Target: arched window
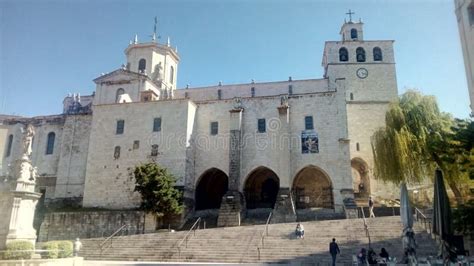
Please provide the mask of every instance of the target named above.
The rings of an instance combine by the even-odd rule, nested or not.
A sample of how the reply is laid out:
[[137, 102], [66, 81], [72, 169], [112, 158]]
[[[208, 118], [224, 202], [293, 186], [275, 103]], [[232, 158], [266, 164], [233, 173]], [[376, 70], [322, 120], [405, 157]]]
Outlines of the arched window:
[[46, 152], [47, 156], [49, 154], [53, 154], [54, 148], [55, 137], [55, 133], [54, 132], [50, 132], [47, 136], [47, 141]]
[[125, 92], [126, 91], [122, 88], [119, 88], [116, 93], [116, 98], [115, 102], [118, 103], [119, 101], [120, 96], [124, 94]]
[[139, 61], [138, 68], [138, 72], [140, 73], [145, 72], [146, 68], [146, 60], [144, 59], [140, 59]]
[[345, 48], [343, 47], [339, 49], [339, 60], [342, 62], [348, 61], [348, 50]]
[[356, 49], [356, 54], [357, 62], [365, 62], [366, 60], [365, 50], [362, 48], [360, 47]]
[[381, 61], [383, 60], [382, 51], [379, 47], [375, 47], [374, 49], [373, 47], [373, 55], [374, 61]]
[[358, 34], [356, 29], [352, 28], [354, 29], [351, 29], [351, 39], [357, 39], [358, 38]]
[[350, 100], [354, 100], [354, 96], [353, 93], [350, 93]]
[[173, 84], [174, 80], [174, 68], [175, 67], [171, 66], [170, 71], [170, 83]]
[[7, 148], [6, 153], [6, 157], [9, 157], [11, 154], [12, 147], [13, 141], [13, 135], [11, 134], [10, 136], [9, 134]]

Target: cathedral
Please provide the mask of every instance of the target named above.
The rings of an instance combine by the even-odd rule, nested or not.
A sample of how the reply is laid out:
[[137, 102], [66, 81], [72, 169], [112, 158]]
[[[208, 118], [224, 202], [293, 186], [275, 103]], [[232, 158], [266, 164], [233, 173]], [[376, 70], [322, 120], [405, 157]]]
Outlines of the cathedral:
[[260, 209], [273, 209], [276, 216], [286, 220], [312, 212], [318, 215], [336, 216], [343, 214], [347, 203], [359, 199], [367, 199], [370, 194], [376, 199], [397, 198], [393, 188], [373, 177], [373, 157], [370, 139], [374, 131], [385, 125], [385, 114], [390, 102], [397, 99], [397, 88], [393, 40], [364, 40], [364, 23], [351, 20], [342, 24], [339, 41], [326, 41], [322, 56], [323, 77], [303, 80], [288, 79], [282, 81], [196, 87], [177, 88], [179, 53], [168, 43], [160, 43], [154, 38], [148, 42], [132, 41], [125, 50], [126, 64], [93, 80], [96, 85], [95, 93], [86, 96], [74, 94], [64, 98], [62, 114], [34, 117], [0, 116], [0, 176], [9, 176], [11, 163], [21, 155], [21, 136], [27, 125], [33, 126], [36, 132], [32, 145], [31, 160], [38, 174], [36, 191], [43, 194], [44, 204], [52, 206], [70, 205], [88, 208], [99, 208], [111, 210], [134, 210], [140, 205], [140, 195], [134, 191], [135, 181], [129, 173], [137, 164], [153, 161], [168, 169], [177, 179], [176, 185], [183, 192], [187, 215], [204, 210], [216, 210], [221, 226], [240, 224], [241, 217]]

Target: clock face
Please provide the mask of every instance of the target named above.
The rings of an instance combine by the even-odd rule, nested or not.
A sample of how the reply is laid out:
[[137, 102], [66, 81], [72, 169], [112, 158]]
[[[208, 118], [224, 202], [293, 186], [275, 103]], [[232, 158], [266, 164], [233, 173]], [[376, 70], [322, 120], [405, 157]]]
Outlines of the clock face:
[[356, 72], [357, 77], [358, 77], [362, 79], [366, 78], [368, 75], [368, 70], [364, 68], [359, 68]]

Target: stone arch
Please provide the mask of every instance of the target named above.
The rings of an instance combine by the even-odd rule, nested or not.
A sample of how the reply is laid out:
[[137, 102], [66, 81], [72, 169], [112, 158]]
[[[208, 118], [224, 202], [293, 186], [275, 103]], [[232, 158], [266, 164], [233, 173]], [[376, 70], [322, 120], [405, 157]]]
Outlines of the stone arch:
[[334, 209], [333, 185], [328, 175], [323, 170], [315, 166], [311, 165], [303, 168], [299, 171], [293, 180], [293, 185], [292, 192], [295, 199], [295, 205], [296, 209], [317, 208], [327, 208]]
[[266, 167], [260, 166], [250, 172], [246, 179], [244, 187], [244, 192], [246, 203], [246, 209], [268, 208], [272, 208], [273, 210], [275, 204], [280, 185], [279, 178], [275, 172], [270, 169]]
[[369, 168], [367, 163], [361, 158], [356, 157], [351, 160], [352, 177], [353, 183], [353, 188], [356, 196], [365, 197], [367, 197], [370, 193], [370, 187]]
[[195, 196], [195, 210], [214, 209], [219, 209], [221, 202], [222, 198], [228, 189], [228, 177], [226, 173], [216, 168], [210, 168], [203, 173], [200, 177], [196, 187]]

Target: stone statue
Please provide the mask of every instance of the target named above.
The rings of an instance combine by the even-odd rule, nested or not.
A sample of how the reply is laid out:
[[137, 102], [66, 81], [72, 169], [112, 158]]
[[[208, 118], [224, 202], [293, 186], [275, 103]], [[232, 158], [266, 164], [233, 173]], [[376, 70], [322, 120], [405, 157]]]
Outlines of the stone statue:
[[234, 109], [243, 109], [242, 100], [240, 97], [235, 97], [234, 99], [234, 103], [233, 105]]
[[28, 157], [31, 155], [32, 151], [32, 143], [34, 135], [35, 134], [33, 126], [30, 124], [29, 123], [26, 127], [26, 130], [22, 130], [23, 132], [23, 157]]
[[29, 180], [31, 181], [35, 181], [37, 176], [38, 176], [38, 168], [36, 167], [30, 166], [30, 176]]
[[155, 67], [155, 75], [154, 79], [157, 80], [163, 80], [163, 69], [162, 64], [160, 61]]

